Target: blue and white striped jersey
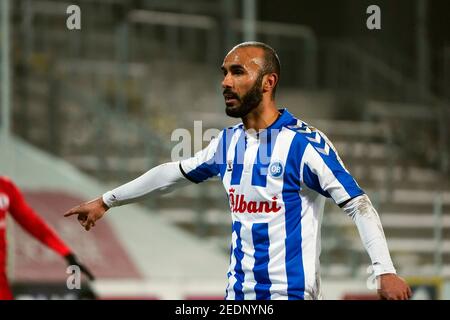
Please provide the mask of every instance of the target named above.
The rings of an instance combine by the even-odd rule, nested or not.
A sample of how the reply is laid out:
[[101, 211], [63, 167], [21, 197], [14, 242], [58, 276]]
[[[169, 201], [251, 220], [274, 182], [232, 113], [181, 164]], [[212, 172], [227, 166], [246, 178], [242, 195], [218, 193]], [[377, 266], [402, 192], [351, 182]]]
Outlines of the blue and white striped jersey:
[[330, 197], [339, 204], [364, 193], [344, 166], [333, 146], [321, 132], [292, 116], [287, 109], [282, 109], [279, 118], [269, 127], [258, 133], [246, 131], [242, 124], [223, 130], [208, 146], [193, 157], [180, 162], [180, 167], [184, 175], [196, 184], [219, 174], [229, 198], [232, 220], [232, 238], [226, 295], [226, 299], [294, 299], [317, 298], [320, 294], [319, 260], [320, 248], [320, 223], [325, 197]]

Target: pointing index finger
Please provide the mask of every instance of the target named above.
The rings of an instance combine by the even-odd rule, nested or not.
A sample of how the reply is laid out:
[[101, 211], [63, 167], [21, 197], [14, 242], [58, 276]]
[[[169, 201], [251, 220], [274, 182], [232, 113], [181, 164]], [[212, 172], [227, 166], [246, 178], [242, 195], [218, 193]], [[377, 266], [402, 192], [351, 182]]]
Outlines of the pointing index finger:
[[75, 214], [75, 212], [69, 211], [63, 215], [65, 216], [63, 217], [68, 217]]
[[68, 217], [72, 215], [78, 214], [79, 213], [77, 209], [75, 208], [72, 209], [68, 211], [64, 214], [64, 217]]

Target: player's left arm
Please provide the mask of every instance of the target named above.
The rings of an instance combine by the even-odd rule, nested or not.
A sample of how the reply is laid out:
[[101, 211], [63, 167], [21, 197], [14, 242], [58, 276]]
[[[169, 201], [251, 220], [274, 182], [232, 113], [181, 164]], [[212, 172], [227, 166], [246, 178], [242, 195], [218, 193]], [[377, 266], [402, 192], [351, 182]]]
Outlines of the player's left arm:
[[306, 185], [325, 196], [330, 197], [349, 215], [355, 223], [364, 246], [371, 259], [373, 268], [379, 284], [378, 293], [382, 299], [408, 299], [411, 295], [410, 289], [403, 279], [398, 276], [392, 262], [383, 230], [379, 217], [369, 198], [359, 186], [356, 181], [345, 167], [336, 150], [327, 137], [321, 132], [316, 129], [315, 141], [306, 146], [305, 151], [302, 175], [302, 179]]
[[409, 287], [403, 279], [397, 275], [390, 256], [387, 243], [379, 216], [376, 210], [373, 206], [368, 196], [364, 194], [351, 199], [340, 207], [352, 218], [356, 225], [363, 244], [371, 259], [373, 268], [378, 281], [378, 293], [382, 299], [397, 300], [403, 300], [411, 298], [411, 291]]

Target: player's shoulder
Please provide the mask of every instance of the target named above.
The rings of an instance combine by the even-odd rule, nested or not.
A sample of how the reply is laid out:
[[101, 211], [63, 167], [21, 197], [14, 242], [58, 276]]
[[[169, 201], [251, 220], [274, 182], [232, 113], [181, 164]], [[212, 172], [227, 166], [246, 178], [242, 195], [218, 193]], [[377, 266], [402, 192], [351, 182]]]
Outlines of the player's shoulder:
[[287, 129], [293, 131], [296, 135], [297, 136], [306, 139], [307, 137], [311, 137], [316, 135], [319, 134], [323, 136], [325, 136], [325, 134], [320, 130], [314, 126], [300, 119], [294, 118], [292, 122], [291, 123], [284, 126]]
[[323, 151], [324, 154], [328, 154], [329, 147], [336, 152], [335, 147], [325, 133], [316, 127], [300, 119], [295, 118], [295, 124], [294, 122], [286, 126], [285, 127], [295, 133], [295, 138], [300, 144], [304, 145], [311, 144], [315, 149], [319, 151]]

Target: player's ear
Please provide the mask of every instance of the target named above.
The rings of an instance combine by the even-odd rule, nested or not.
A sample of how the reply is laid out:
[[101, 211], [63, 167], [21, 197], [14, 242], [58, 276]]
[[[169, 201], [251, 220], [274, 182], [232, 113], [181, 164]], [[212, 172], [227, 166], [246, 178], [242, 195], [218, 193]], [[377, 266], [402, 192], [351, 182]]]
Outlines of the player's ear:
[[275, 73], [272, 73], [264, 75], [263, 80], [263, 92], [273, 91], [278, 81], [278, 75]]

